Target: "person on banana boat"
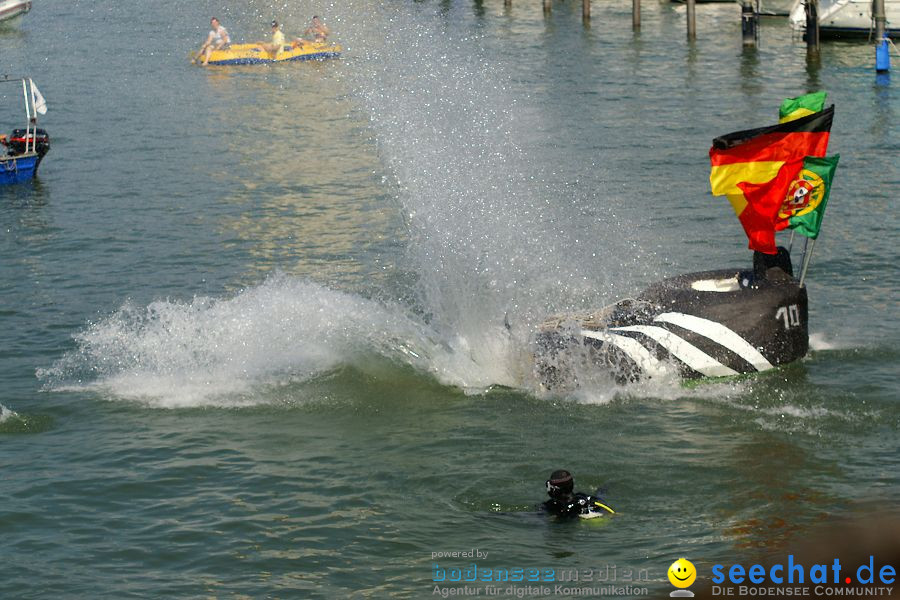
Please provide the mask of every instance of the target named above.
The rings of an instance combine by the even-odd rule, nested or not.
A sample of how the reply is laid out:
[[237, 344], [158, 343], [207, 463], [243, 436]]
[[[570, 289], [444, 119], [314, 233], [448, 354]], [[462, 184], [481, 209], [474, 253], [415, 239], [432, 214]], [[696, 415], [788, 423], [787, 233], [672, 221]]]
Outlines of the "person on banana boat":
[[325, 43], [330, 32], [329, 28], [322, 22], [319, 16], [313, 16], [310, 26], [304, 31], [304, 35], [308, 35], [312, 34], [314, 37], [314, 41], [318, 43]]
[[545, 483], [546, 489], [550, 499], [544, 502], [541, 506], [544, 511], [559, 518], [594, 518], [612, 515], [616, 513], [601, 497], [585, 494], [581, 492], [574, 492], [574, 478], [568, 470], [555, 470]]
[[207, 66], [209, 61], [210, 56], [213, 51], [226, 48], [232, 43], [228, 32], [225, 27], [221, 25], [217, 17], [211, 17], [211, 29], [206, 40], [199, 50], [196, 58], [191, 62], [195, 62], [202, 57], [202, 65]]
[[279, 26], [277, 21], [273, 20], [271, 24], [272, 32], [272, 37], [271, 42], [256, 42], [259, 46], [260, 50], [270, 53], [274, 55], [285, 45], [285, 37]]
[[292, 47], [302, 46], [314, 43], [325, 43], [330, 32], [329, 28], [322, 22], [320, 16], [313, 16], [310, 26], [304, 31], [303, 35], [313, 35], [314, 39], [313, 42], [311, 42], [303, 38], [296, 38], [292, 43]]

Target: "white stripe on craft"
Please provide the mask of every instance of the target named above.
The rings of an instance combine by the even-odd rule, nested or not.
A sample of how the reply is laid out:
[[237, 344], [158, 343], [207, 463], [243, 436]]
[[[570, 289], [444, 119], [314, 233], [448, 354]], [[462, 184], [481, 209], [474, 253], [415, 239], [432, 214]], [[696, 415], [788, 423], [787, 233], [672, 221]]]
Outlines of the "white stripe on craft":
[[661, 374], [666, 372], [665, 365], [659, 361], [642, 345], [636, 340], [632, 338], [601, 331], [581, 330], [581, 336], [599, 340], [613, 345], [621, 350], [640, 368], [646, 373], [651, 374]]
[[658, 343], [676, 358], [683, 362], [692, 369], [704, 375], [712, 377], [734, 375], [738, 373], [726, 366], [675, 334], [663, 328], [649, 325], [635, 325], [626, 327], [614, 328], [613, 331], [632, 331], [644, 334]]
[[773, 365], [754, 347], [748, 342], [732, 330], [717, 322], [687, 314], [674, 312], [659, 314], [654, 320], [670, 323], [699, 334], [727, 348], [755, 367], [759, 371], [772, 369]]

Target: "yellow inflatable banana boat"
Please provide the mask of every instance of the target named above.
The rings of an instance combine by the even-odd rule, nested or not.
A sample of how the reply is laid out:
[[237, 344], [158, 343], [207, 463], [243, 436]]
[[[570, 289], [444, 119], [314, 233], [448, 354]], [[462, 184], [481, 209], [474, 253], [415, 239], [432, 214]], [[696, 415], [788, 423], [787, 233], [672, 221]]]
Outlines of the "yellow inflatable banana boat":
[[341, 45], [311, 42], [300, 44], [283, 45], [275, 54], [260, 48], [259, 44], [233, 44], [224, 49], [213, 51], [210, 56], [209, 65], [233, 65], [256, 64], [303, 60], [319, 60], [339, 57], [342, 50]]

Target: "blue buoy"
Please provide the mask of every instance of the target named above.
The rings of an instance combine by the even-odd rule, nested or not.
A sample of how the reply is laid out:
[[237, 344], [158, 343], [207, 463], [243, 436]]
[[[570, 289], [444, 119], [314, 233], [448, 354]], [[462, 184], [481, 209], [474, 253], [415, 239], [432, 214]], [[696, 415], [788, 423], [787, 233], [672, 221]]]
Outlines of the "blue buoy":
[[890, 65], [889, 42], [887, 35], [885, 36], [876, 47], [876, 73], [885, 73], [890, 71]]

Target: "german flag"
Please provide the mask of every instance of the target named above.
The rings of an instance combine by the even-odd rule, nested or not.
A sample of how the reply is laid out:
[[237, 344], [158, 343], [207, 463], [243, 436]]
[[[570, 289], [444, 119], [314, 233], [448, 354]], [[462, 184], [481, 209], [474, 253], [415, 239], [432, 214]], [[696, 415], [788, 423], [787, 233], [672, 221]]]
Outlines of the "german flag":
[[772, 126], [735, 132], [714, 139], [710, 152], [711, 168], [710, 181], [712, 194], [727, 196], [739, 218], [747, 205], [747, 200], [738, 184], [743, 182], [754, 184], [765, 183], [775, 178], [784, 163], [807, 156], [821, 157], [826, 153], [834, 112], [834, 105], [827, 109], [798, 119]]

